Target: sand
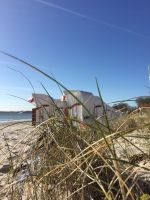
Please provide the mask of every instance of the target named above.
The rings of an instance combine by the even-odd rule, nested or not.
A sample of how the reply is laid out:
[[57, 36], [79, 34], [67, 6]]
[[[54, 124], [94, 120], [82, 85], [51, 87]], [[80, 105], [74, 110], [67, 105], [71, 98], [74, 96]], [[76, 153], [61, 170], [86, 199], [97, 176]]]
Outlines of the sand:
[[32, 138], [32, 132], [34, 127], [31, 124], [31, 122], [24, 122], [18, 121], [14, 121], [12, 122], [8, 122], [0, 123], [0, 191], [5, 187], [7, 180], [7, 175], [10, 170], [11, 166], [11, 163], [12, 161], [14, 166], [19, 160], [17, 159], [24, 158], [22, 157], [26, 156], [26, 152], [28, 151], [31, 146], [33, 141]]

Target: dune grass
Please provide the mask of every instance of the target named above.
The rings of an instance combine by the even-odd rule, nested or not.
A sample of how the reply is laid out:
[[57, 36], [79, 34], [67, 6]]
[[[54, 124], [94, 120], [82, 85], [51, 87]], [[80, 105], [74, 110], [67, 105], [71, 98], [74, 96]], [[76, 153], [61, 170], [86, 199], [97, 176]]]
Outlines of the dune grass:
[[[54, 78], [46, 74], [32, 65], [18, 58], [3, 52], [4, 54], [25, 64], [29, 67], [37, 71], [56, 83], [62, 88], [68, 91], [87, 111], [92, 119], [91, 124], [87, 125], [85, 129], [73, 126], [75, 119], [67, 118], [63, 115], [52, 117], [34, 128], [34, 130], [27, 135], [29, 141], [33, 143], [24, 156], [20, 155], [15, 162], [11, 161], [11, 169], [7, 176], [10, 179], [1, 191], [2, 198], [18, 200], [22, 199], [43, 200], [62, 200], [66, 199], [77, 200], [97, 200], [101, 199], [112, 200], [130, 200], [140, 199], [145, 200], [150, 198], [150, 191], [149, 180], [146, 182], [144, 178], [138, 176], [140, 171], [148, 176], [150, 173], [150, 167], [146, 164], [149, 163], [150, 150], [149, 146], [150, 138], [149, 130], [150, 128], [149, 113], [148, 109], [141, 112], [135, 111], [129, 114], [126, 114], [115, 120], [110, 120], [107, 116], [107, 112], [103, 103], [104, 115], [104, 123], [98, 122], [92, 114], [88, 110], [83, 103], [62, 84]], [[102, 104], [103, 102], [98, 83], [96, 80], [97, 87]], [[12, 155], [11, 151], [8, 147], [8, 154]], [[45, 89], [47, 94], [49, 92]]]

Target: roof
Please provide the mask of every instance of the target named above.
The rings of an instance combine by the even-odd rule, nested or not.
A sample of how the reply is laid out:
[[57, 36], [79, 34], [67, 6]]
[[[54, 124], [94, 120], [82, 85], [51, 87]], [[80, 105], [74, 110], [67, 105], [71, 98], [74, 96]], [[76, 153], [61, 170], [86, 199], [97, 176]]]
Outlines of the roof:
[[[68, 90], [72, 93], [83, 93], [89, 95], [94, 95], [90, 92], [78, 90]], [[65, 95], [70, 94], [66, 89], [64, 92]]]

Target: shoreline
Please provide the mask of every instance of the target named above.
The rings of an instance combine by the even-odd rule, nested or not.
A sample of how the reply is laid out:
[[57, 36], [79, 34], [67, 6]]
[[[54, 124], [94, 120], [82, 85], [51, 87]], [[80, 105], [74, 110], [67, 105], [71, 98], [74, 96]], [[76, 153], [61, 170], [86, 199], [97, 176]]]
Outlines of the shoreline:
[[0, 125], [4, 124], [8, 124], [7, 123], [9, 124], [11, 123], [15, 123], [19, 122], [17, 123], [22, 122], [32, 122], [32, 119], [14, 119], [16, 120], [10, 119], [12, 120], [3, 120], [5, 121], [1, 120], [0, 121]]

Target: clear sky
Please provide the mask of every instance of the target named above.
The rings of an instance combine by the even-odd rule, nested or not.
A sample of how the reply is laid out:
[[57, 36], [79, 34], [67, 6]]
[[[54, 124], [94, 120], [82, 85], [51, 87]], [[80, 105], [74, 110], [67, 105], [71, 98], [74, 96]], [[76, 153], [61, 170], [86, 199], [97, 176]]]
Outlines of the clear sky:
[[[100, 86], [103, 97], [106, 102], [110, 102], [130, 98], [136, 96], [145, 96], [149, 95], [149, 91], [145, 86], [149, 86], [148, 73], [147, 69], [150, 62], [150, 0], [127, 0], [123, 1], [119, 0], [0, 0], [0, 49], [12, 54], [25, 60], [49, 74], [53, 73], [55, 77], [70, 89], [77, 89], [89, 91], [96, 95], [98, 94], [94, 77], [96, 76], [99, 81]], [[11, 67], [21, 72], [30, 79], [35, 88], [36, 92], [44, 93], [41, 83], [41, 81], [53, 97], [59, 98], [61, 95], [57, 85], [20, 63], [3, 55], [0, 54], [0, 110], [28, 110], [32, 108], [30, 104], [22, 100], [8, 95], [9, 94], [21, 97], [27, 100], [31, 95], [32, 89], [28, 81], [20, 73], [7, 68]]]

